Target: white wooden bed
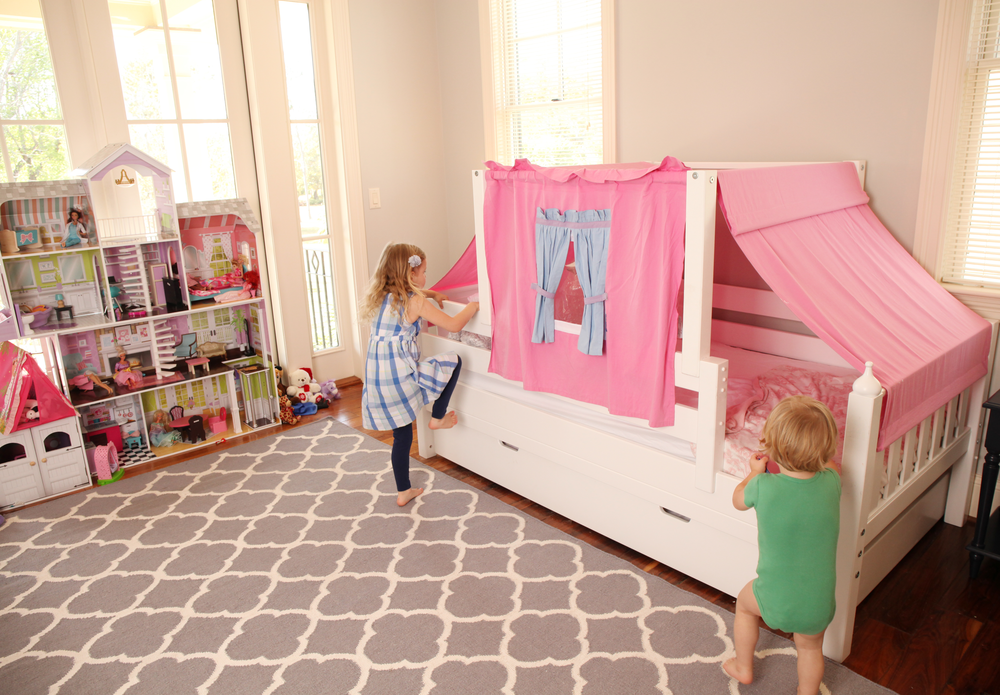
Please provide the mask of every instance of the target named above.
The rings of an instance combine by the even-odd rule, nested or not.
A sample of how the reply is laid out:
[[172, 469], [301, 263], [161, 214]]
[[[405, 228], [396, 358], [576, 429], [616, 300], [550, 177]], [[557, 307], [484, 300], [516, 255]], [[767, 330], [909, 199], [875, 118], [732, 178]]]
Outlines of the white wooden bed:
[[[798, 321], [772, 292], [713, 284], [717, 169], [769, 165], [765, 164], [688, 165], [684, 300], [684, 339], [676, 357], [676, 386], [699, 393], [697, 408], [677, 404], [671, 436], [697, 445], [692, 459], [674, 455], [629, 438], [555, 413], [563, 397], [533, 393], [531, 406], [516, 397], [521, 385], [488, 373], [489, 351], [424, 331], [421, 338], [423, 356], [451, 350], [463, 357], [463, 375], [451, 401], [461, 424], [450, 430], [430, 431], [426, 411], [417, 419], [420, 456], [442, 456], [598, 532], [733, 596], [757, 573], [756, 515], [735, 510], [730, 499], [739, 479], [722, 471], [729, 361], [712, 355], [712, 341], [786, 357], [845, 367], [846, 363], [819, 338], [775, 329], [740, 326], [712, 319], [712, 307], [751, 315]], [[842, 512], [838, 551], [837, 614], [825, 637], [824, 653], [839, 662], [849, 655], [857, 605], [939, 519], [958, 526], [965, 522], [975, 469], [985, 378], [948, 403], [942, 403], [933, 415], [882, 452], [875, 452], [884, 390], [869, 373], [857, 380], [850, 396], [844, 437]], [[484, 184], [482, 172], [473, 172], [479, 285], [481, 309], [465, 330], [491, 336], [490, 295], [483, 244], [482, 213]], [[483, 387], [484, 379], [505, 382], [502, 395]], [[608, 419], [616, 419], [598, 406], [576, 404]], [[445, 308], [454, 315], [462, 306], [456, 304]], [[856, 163], [863, 182], [864, 165]]]

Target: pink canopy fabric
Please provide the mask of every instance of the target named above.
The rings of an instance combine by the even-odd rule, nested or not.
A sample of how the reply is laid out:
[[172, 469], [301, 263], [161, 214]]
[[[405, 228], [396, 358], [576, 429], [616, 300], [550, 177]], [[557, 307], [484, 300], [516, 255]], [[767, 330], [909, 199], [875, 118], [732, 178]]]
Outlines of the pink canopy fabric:
[[[547, 169], [519, 159], [512, 168], [489, 162], [486, 177], [484, 240], [490, 279], [494, 325], [490, 371], [523, 384], [525, 389], [561, 394], [574, 399], [606, 406], [610, 413], [647, 419], [654, 428], [674, 424], [674, 359], [677, 329], [677, 301], [683, 266], [686, 167], [675, 158], [667, 158], [659, 165], [613, 165], [605, 167]], [[536, 210], [611, 210], [606, 283], [606, 341], [602, 355], [587, 355], [578, 350], [578, 335], [556, 331], [554, 343], [531, 343], [536, 294], [531, 286], [537, 279], [535, 239]]]
[[[24, 429], [78, 414], [69, 401], [47, 377], [34, 359], [26, 352], [22, 350], [9, 341], [5, 341], [0, 347], [0, 432], [5, 435]], [[30, 398], [37, 401], [39, 419], [25, 421], [21, 418], [26, 401]]]
[[476, 257], [475, 236], [459, 259], [453, 266], [431, 289], [442, 292], [451, 289], [470, 286], [478, 284], [478, 273]]
[[886, 389], [878, 449], [884, 448], [986, 373], [992, 326], [953, 297], [928, 275], [872, 213], [853, 164], [837, 163], [718, 172], [722, 206], [731, 230], [744, 253], [767, 284], [809, 328], [855, 368], [863, 370], [865, 361], [872, 361], [874, 374]]

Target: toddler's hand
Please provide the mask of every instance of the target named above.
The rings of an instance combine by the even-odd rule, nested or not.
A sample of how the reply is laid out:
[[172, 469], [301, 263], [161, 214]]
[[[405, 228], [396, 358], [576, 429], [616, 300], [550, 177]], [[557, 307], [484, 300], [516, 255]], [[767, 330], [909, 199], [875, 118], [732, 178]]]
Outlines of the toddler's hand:
[[474, 312], [478, 312], [480, 306], [479, 302], [469, 302], [468, 306], [470, 306], [474, 307]]
[[764, 473], [766, 470], [766, 466], [769, 460], [766, 454], [760, 453], [755, 453], [750, 456], [750, 468], [753, 473]]

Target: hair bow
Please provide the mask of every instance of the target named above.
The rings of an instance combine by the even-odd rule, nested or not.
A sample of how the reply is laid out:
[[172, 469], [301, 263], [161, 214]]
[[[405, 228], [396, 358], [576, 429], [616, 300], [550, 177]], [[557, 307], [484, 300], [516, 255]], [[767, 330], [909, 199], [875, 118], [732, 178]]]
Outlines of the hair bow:
[[419, 255], [415, 254], [408, 258], [408, 263], [410, 267], [414, 269], [418, 268], [421, 264], [422, 260]]

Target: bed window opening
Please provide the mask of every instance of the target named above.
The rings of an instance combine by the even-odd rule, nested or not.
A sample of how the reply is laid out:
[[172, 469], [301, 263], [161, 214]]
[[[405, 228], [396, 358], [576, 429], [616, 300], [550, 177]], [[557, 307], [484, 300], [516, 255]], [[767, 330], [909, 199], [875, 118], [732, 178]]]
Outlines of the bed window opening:
[[579, 335], [577, 348], [586, 355], [602, 355], [606, 331], [604, 309], [608, 250], [612, 210], [567, 210], [563, 214], [556, 208], [538, 209], [536, 214], [536, 256], [538, 275], [531, 288], [536, 294], [535, 317], [532, 335], [532, 343], [554, 343], [556, 330]]

